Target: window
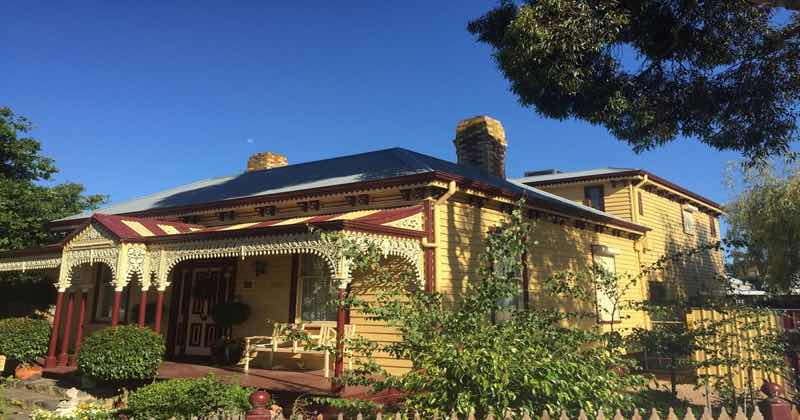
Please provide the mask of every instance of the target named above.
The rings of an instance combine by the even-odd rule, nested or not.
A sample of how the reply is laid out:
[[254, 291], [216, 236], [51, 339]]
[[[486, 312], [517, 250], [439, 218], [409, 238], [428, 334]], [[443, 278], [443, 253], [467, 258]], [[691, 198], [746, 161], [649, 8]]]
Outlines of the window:
[[[613, 296], [610, 295], [609, 291], [599, 286], [596, 291], [598, 321], [603, 322], [613, 322], [619, 320], [619, 309], [616, 305], [620, 302], [615, 302]], [[606, 278], [598, 279], [598, 286], [602, 285], [605, 280], [613, 279], [616, 272], [615, 258], [612, 253], [606, 252], [598, 252], [593, 250], [593, 260], [596, 265], [603, 269], [603, 276], [609, 276]], [[600, 249], [604, 247], [592, 247]]]
[[[110, 269], [105, 264], [99, 264], [97, 277], [95, 306], [94, 315], [94, 321], [111, 322], [112, 316], [115, 290], [111, 283], [112, 278]], [[126, 315], [130, 291], [130, 287], [126, 287], [122, 294], [120, 307], [119, 320], [123, 323], [126, 319]]]
[[649, 302], [653, 304], [663, 304], [667, 302], [667, 291], [666, 287], [664, 283], [660, 281], [654, 281], [652, 279], [649, 283]]
[[641, 191], [638, 191], [637, 193], [638, 205], [638, 211], [639, 215], [643, 216], [644, 214], [643, 197]]
[[709, 227], [711, 235], [711, 237], [717, 237], [716, 220], [716, 218], [711, 214], [708, 215], [709, 221]]
[[694, 213], [696, 209], [693, 206], [687, 205], [682, 208], [682, 220], [684, 233], [692, 235], [694, 234], [695, 228]]
[[299, 296], [300, 318], [303, 322], [326, 321], [336, 321], [338, 306], [338, 292], [337, 287], [324, 260], [316, 255], [305, 254], [301, 256], [300, 275], [300, 291]]
[[584, 204], [590, 207], [594, 208], [598, 210], [604, 211], [604, 190], [602, 186], [592, 186], [584, 188]]

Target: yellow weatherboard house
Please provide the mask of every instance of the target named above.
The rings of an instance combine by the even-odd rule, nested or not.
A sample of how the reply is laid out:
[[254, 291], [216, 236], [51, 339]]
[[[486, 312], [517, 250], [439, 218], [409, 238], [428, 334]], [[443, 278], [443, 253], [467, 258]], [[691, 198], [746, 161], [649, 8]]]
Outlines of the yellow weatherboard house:
[[[0, 271], [42, 270], [57, 288], [52, 338], [46, 363], [51, 368], [70, 367], [84, 337], [99, 328], [127, 323], [151, 327], [166, 337], [168, 360], [209, 359], [214, 345], [222, 336], [247, 337], [248, 345], [243, 368], [320, 369], [327, 376], [340, 374], [347, 360], [331, 360], [328, 355], [278, 340], [285, 328], [305, 328], [322, 342], [353, 334], [384, 342], [398, 339], [391, 329], [331, 304], [351, 281], [347, 262], [340, 259], [322, 232], [334, 232], [377, 242], [388, 257], [411, 265], [426, 288], [457, 297], [476, 276], [484, 239], [489, 229], [504, 221], [517, 199], [526, 198], [528, 217], [535, 219], [535, 241], [528, 250], [517, 305], [523, 309], [537, 304], [538, 285], [553, 272], [585, 266], [594, 261], [613, 271], [633, 273], [671, 251], [717, 239], [720, 205], [645, 171], [613, 168], [571, 173], [538, 170], [514, 181], [505, 177], [507, 142], [501, 123], [484, 115], [459, 122], [455, 133], [456, 164], [401, 148], [390, 149], [291, 165], [281, 154], [263, 153], [251, 157], [243, 174], [204, 180], [51, 222], [48, 228], [63, 235], [61, 242], [36, 249], [10, 251], [0, 254]], [[652, 277], [626, 292], [626, 300], [665, 299], [672, 293], [699, 294], [713, 291], [713, 279], [722, 273], [722, 257], [717, 250]], [[216, 324], [210, 314], [215, 305], [234, 300], [248, 304], [253, 312], [247, 321], [228, 330]], [[646, 326], [651, 322], [641, 313], [625, 314], [598, 312], [599, 322], [621, 327]], [[378, 362], [391, 372], [404, 372], [410, 363], [379, 354]]]

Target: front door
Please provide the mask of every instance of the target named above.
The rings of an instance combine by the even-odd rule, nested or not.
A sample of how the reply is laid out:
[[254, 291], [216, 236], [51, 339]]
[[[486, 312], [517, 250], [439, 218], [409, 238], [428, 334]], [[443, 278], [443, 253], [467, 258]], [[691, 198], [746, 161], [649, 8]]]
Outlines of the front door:
[[221, 302], [227, 302], [231, 296], [231, 283], [232, 270], [225, 267], [190, 267], [183, 270], [182, 277], [180, 311], [178, 320], [177, 336], [175, 354], [190, 356], [210, 356], [214, 345], [220, 338], [223, 332], [214, 321], [211, 315], [215, 305]]

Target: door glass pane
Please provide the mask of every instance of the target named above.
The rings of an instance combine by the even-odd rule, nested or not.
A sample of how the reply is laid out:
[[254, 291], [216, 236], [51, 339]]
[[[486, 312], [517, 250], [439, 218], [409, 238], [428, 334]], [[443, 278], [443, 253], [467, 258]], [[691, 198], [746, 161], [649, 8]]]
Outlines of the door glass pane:
[[300, 259], [302, 260], [301, 267], [301, 319], [304, 321], [335, 321], [337, 314], [337, 293], [336, 286], [332, 280], [329, 271], [321, 258], [311, 255], [305, 255]]

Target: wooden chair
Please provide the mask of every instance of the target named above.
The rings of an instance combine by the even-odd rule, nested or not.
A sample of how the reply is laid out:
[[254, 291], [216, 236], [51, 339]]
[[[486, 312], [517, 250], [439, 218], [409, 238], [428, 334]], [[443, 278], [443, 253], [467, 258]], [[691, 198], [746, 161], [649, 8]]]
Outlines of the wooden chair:
[[[324, 362], [324, 374], [326, 378], [330, 377], [330, 352], [326, 347], [334, 346], [336, 341], [336, 329], [330, 325], [274, 323], [272, 336], [253, 336], [244, 338], [245, 344], [244, 354], [238, 365], [244, 365], [244, 371], [248, 373], [250, 363], [261, 352], [269, 353], [269, 367], [273, 367], [273, 358], [276, 353], [303, 354], [319, 354], [323, 356]], [[306, 342], [289, 339], [289, 334], [292, 330], [305, 332], [310, 339]], [[355, 334], [355, 325], [345, 325], [345, 338], [352, 338]], [[348, 366], [352, 369], [352, 357], [350, 357]], [[305, 345], [311, 342], [311, 346]]]

